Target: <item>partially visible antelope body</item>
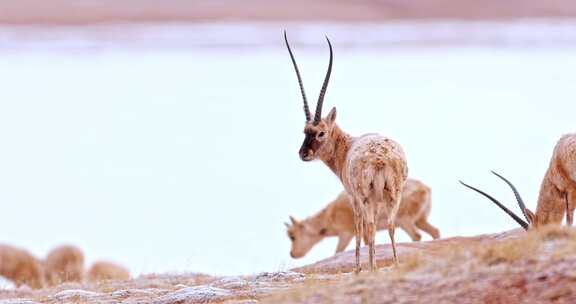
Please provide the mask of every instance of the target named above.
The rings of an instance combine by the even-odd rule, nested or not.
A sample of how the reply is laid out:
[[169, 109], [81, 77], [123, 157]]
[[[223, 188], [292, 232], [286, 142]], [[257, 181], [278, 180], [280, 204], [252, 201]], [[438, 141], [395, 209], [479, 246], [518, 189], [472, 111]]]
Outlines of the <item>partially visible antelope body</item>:
[[[292, 244], [290, 254], [293, 258], [299, 258], [304, 256], [319, 242], [326, 237], [337, 236], [338, 242], [336, 253], [343, 252], [354, 236], [354, 215], [347, 192], [342, 192], [339, 196], [320, 212], [302, 221], [290, 217], [291, 224], [287, 224], [287, 232]], [[423, 183], [414, 179], [408, 179], [404, 188], [400, 205], [395, 224], [405, 231], [414, 242], [422, 239], [418, 229], [425, 231], [434, 239], [439, 238], [439, 230], [427, 222], [431, 207], [431, 190]], [[388, 228], [387, 215], [382, 212], [377, 222], [377, 230], [383, 230]]]
[[560, 225], [566, 212], [566, 221], [568, 225], [572, 225], [574, 211], [576, 207], [576, 134], [569, 134], [562, 137], [556, 145], [547, 171], [543, 179], [540, 190], [536, 211], [535, 213], [526, 208], [525, 204], [515, 186], [503, 177], [494, 172], [492, 172], [498, 176], [506, 182], [511, 188], [514, 193], [521, 210], [527, 222], [523, 220], [491, 196], [478, 189], [463, 183], [465, 186], [474, 190], [485, 196], [501, 208], [526, 230], [550, 224], [555, 224]]
[[68, 282], [80, 282], [83, 280], [84, 272], [84, 254], [79, 248], [69, 245], [63, 245], [55, 248], [49, 252], [43, 263], [45, 270], [46, 280], [48, 284], [53, 286]]
[[361, 240], [364, 235], [368, 242], [370, 267], [374, 272], [377, 268], [375, 261], [375, 238], [378, 218], [381, 210], [387, 215], [389, 236], [392, 244], [394, 263], [398, 263], [394, 236], [395, 222], [408, 172], [406, 158], [400, 145], [393, 140], [377, 134], [368, 134], [358, 137], [352, 137], [345, 132], [335, 123], [336, 115], [336, 107], [332, 109], [326, 117], [322, 118], [322, 106], [332, 69], [333, 53], [331, 44], [327, 37], [330, 53], [330, 61], [324, 82], [322, 87], [313, 120], [308, 106], [300, 74], [285, 33], [283, 34], [298, 80], [304, 103], [304, 109], [306, 120], [304, 128], [305, 138], [299, 152], [300, 158], [304, 161], [320, 159], [332, 170], [341, 181], [350, 198], [354, 215], [356, 246], [356, 272], [360, 272], [360, 250]]
[[130, 279], [130, 272], [126, 268], [121, 265], [112, 262], [104, 261], [98, 261], [93, 264], [88, 271], [87, 274], [88, 281], [93, 282], [97, 282], [107, 280], [126, 280]]
[[37, 289], [45, 287], [46, 284], [44, 270], [42, 262], [27, 251], [7, 245], [0, 245], [0, 276], [10, 280], [18, 287], [23, 285], [27, 285], [32, 288]]

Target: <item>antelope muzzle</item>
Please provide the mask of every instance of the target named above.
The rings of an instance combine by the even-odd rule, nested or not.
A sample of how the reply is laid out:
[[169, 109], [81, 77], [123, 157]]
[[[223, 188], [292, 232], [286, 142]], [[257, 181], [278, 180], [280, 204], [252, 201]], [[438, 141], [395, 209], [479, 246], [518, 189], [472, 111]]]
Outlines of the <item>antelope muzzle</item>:
[[310, 161], [314, 159], [315, 149], [314, 150], [315, 141], [315, 137], [309, 134], [306, 134], [306, 136], [299, 151], [300, 158], [304, 161]]

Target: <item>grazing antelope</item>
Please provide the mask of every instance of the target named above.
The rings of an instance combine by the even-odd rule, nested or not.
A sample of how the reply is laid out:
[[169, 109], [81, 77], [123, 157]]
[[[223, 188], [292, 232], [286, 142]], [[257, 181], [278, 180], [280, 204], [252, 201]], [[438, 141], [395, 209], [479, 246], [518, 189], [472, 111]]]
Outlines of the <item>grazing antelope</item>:
[[331, 74], [333, 59], [333, 52], [330, 40], [326, 37], [330, 52], [330, 56], [328, 68], [318, 100], [314, 117], [312, 118], [307, 102], [302, 80], [285, 32], [284, 33], [285, 42], [295, 70], [303, 100], [306, 120], [304, 129], [305, 137], [299, 152], [300, 158], [304, 161], [320, 159], [338, 176], [350, 198], [354, 215], [354, 220], [356, 244], [356, 273], [360, 272], [360, 248], [362, 235], [368, 240], [369, 252], [369, 261], [372, 272], [378, 268], [375, 262], [375, 239], [377, 223], [381, 209], [387, 216], [388, 229], [393, 251], [394, 263], [398, 263], [394, 234], [396, 218], [402, 196], [402, 192], [408, 173], [407, 165], [404, 153], [400, 145], [391, 139], [375, 134], [368, 134], [358, 137], [352, 137], [346, 133], [335, 123], [336, 115], [336, 108], [332, 108], [325, 118], [321, 117], [324, 98]]
[[96, 282], [108, 280], [126, 280], [130, 279], [130, 274], [128, 270], [124, 267], [118, 264], [110, 262], [104, 261], [98, 261], [93, 264], [88, 271], [87, 275], [89, 282]]
[[40, 260], [39, 260], [27, 251], [7, 245], [0, 245], [0, 276], [10, 280], [18, 287], [24, 285], [37, 289], [45, 287], [45, 280], [44, 269]]
[[80, 282], [83, 280], [84, 272], [84, 256], [82, 252], [79, 248], [70, 245], [66, 245], [52, 249], [44, 260], [44, 265], [47, 283], [53, 286], [66, 282]]
[[505, 178], [494, 172], [492, 172], [507, 183], [512, 190], [523, 214], [527, 222], [523, 220], [490, 195], [476, 188], [460, 182], [465, 186], [483, 195], [493, 202], [510, 216], [526, 230], [549, 224], [561, 224], [565, 212], [566, 210], [566, 221], [568, 225], [572, 225], [574, 210], [576, 207], [576, 134], [570, 134], [562, 137], [556, 145], [547, 171], [542, 182], [538, 199], [536, 212], [534, 213], [527, 208], [519, 193], [513, 184]]
[[[299, 222], [290, 215], [291, 224], [286, 223], [288, 235], [292, 244], [290, 254], [292, 258], [299, 258], [305, 256], [312, 248], [316, 244], [326, 237], [338, 236], [338, 244], [336, 248], [336, 253], [343, 252], [354, 236], [354, 216], [347, 192], [341, 192], [337, 198], [322, 210], [313, 216]], [[395, 224], [405, 231], [414, 242], [422, 239], [418, 229], [425, 231], [434, 239], [439, 238], [439, 230], [427, 222], [431, 207], [431, 189], [418, 180], [408, 179], [404, 188], [400, 205]], [[378, 230], [383, 230], [388, 228], [387, 215], [382, 212], [377, 223]]]

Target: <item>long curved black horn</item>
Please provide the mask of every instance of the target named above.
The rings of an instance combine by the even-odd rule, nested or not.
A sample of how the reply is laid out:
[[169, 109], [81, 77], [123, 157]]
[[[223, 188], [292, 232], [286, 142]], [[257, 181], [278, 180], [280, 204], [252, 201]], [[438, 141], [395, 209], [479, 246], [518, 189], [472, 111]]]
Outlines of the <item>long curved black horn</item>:
[[513, 192], [520, 208], [526, 220], [529, 221], [526, 211], [526, 207], [524, 202], [516, 188], [512, 183], [505, 178], [499, 174], [493, 171], [491, 171], [492, 173], [500, 178], [509, 185]]
[[288, 42], [286, 31], [284, 31], [284, 36], [286, 45], [290, 55], [298, 80], [299, 85], [303, 100], [304, 104], [304, 110], [307, 122], [311, 120], [311, 115], [310, 110], [308, 105], [304, 88], [302, 79], [296, 62]]
[[330, 57], [328, 69], [325, 78], [323, 85], [321, 89], [317, 104], [316, 109], [314, 120], [314, 124], [318, 124], [319, 123], [321, 119], [323, 103], [325, 94], [327, 89], [331, 74], [333, 59], [333, 53], [332, 46], [327, 36], [326, 39], [328, 43], [330, 51]]
[[494, 198], [486, 193], [476, 188], [466, 184], [464, 182], [460, 181], [460, 183], [466, 187], [471, 189], [479, 193], [487, 198], [497, 205], [499, 207], [517, 222], [523, 229], [528, 230], [529, 225], [519, 217]]

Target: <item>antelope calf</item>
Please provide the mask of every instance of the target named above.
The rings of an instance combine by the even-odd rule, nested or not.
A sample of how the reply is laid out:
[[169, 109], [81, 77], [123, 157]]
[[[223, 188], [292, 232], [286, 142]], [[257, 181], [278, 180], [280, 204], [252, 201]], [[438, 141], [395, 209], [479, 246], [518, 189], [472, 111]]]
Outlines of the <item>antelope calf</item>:
[[46, 281], [52, 286], [67, 282], [80, 282], [83, 280], [84, 272], [84, 256], [81, 250], [73, 246], [64, 246], [58, 247], [49, 252], [44, 261], [44, 265], [46, 276]]
[[396, 218], [400, 203], [403, 189], [408, 173], [407, 164], [403, 150], [399, 144], [390, 139], [377, 134], [368, 134], [358, 137], [352, 137], [342, 130], [336, 123], [336, 108], [332, 108], [326, 117], [322, 118], [322, 108], [324, 98], [331, 74], [333, 59], [333, 50], [330, 42], [327, 38], [330, 54], [330, 58], [328, 68], [318, 100], [314, 117], [312, 118], [307, 102], [302, 80], [285, 32], [284, 33], [285, 43], [291, 58], [298, 80], [304, 104], [304, 111], [306, 119], [304, 130], [305, 137], [299, 152], [300, 158], [304, 161], [320, 159], [332, 170], [341, 181], [346, 191], [349, 195], [353, 210], [356, 242], [356, 273], [360, 272], [360, 251], [361, 239], [364, 235], [369, 247], [369, 261], [371, 270], [375, 271], [377, 267], [375, 260], [375, 238], [380, 211], [387, 215], [388, 231], [392, 246], [394, 262], [398, 263], [394, 234]]
[[110, 262], [100, 261], [93, 264], [88, 271], [88, 280], [91, 282], [96, 282], [106, 280], [127, 280], [130, 278], [130, 274], [128, 270], [124, 267], [120, 265]]
[[[316, 244], [326, 237], [338, 236], [338, 244], [336, 248], [336, 254], [346, 249], [354, 235], [354, 219], [349, 196], [343, 191], [335, 200], [317, 214], [302, 221], [299, 221], [290, 216], [291, 224], [286, 223], [288, 235], [292, 243], [290, 254], [292, 258], [299, 258], [305, 256], [312, 248]], [[431, 189], [421, 182], [413, 179], [408, 179], [404, 188], [401, 202], [395, 224], [405, 231], [414, 242], [422, 239], [418, 229], [425, 231], [434, 239], [439, 238], [439, 230], [427, 222], [431, 207]], [[382, 213], [378, 220], [377, 230], [388, 229], [387, 214]]]
[[534, 213], [527, 208], [519, 193], [513, 184], [505, 178], [494, 172], [492, 172], [507, 183], [512, 190], [514, 194], [526, 221], [523, 220], [490, 195], [476, 188], [460, 182], [465, 186], [483, 195], [493, 202], [510, 216], [521, 226], [526, 230], [549, 224], [555, 224], [560, 225], [566, 211], [566, 221], [568, 225], [572, 225], [574, 211], [576, 207], [576, 134], [570, 134], [562, 137], [556, 145], [547, 171], [542, 182], [538, 199], [536, 212]]

